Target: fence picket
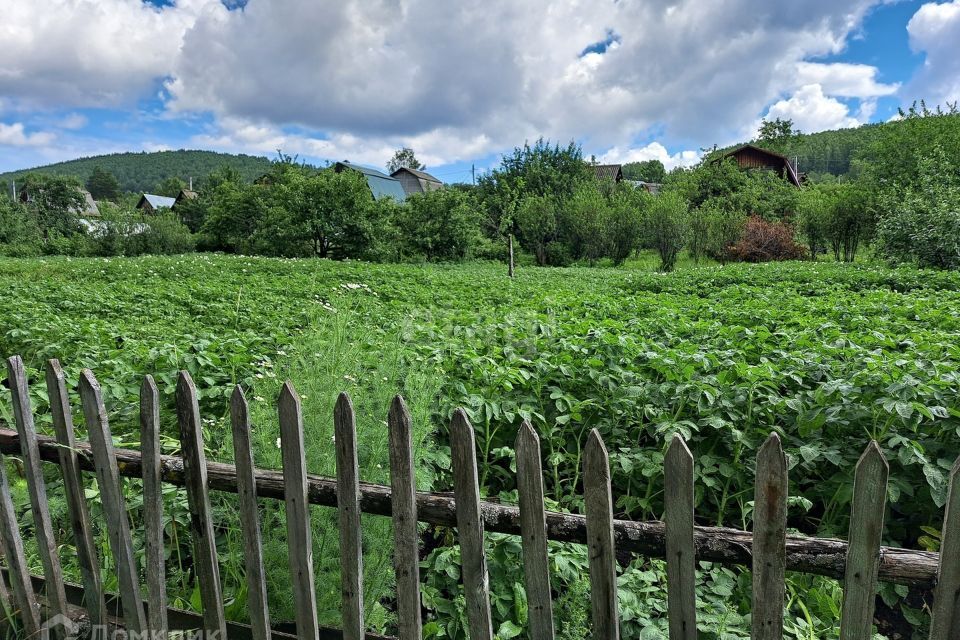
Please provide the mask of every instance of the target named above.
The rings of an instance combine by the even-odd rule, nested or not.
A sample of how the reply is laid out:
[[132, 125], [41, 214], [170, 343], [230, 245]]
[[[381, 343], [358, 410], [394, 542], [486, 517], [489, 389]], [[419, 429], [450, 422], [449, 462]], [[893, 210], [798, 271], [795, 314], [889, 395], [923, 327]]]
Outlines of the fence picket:
[[64, 482], [65, 495], [84, 591], [84, 605], [90, 617], [91, 624], [96, 627], [105, 624], [107, 615], [100, 572], [100, 565], [97, 555], [77, 452], [72, 412], [64, 373], [58, 360], [50, 359], [46, 367], [46, 382], [53, 424], [59, 448], [58, 452], [60, 473]]
[[752, 569], [753, 577], [752, 640], [781, 640], [783, 636], [783, 614], [785, 590], [786, 540], [788, 477], [786, 461], [779, 436], [774, 431], [759, 450], [757, 457], [753, 519], [753, 558]]
[[304, 449], [303, 422], [299, 396], [288, 380], [281, 390], [278, 403], [278, 409], [280, 426], [284, 491], [287, 528], [289, 564], [293, 586], [297, 635], [301, 640], [315, 640], [319, 633], [314, 582], [313, 555], [310, 515], [307, 493], [307, 476]]
[[852, 509], [849, 530], [840, 634], [840, 640], [869, 640], [872, 635], [873, 616], [875, 603], [880, 544], [882, 535], [889, 467], [876, 441], [871, 441], [857, 463], [854, 483]]
[[200, 591], [205, 635], [217, 638], [226, 638], [226, 627], [212, 518], [208, 487], [206, 463], [196, 387], [188, 371], [181, 371], [176, 389], [176, 404], [184, 468], [185, 483], [189, 510], [194, 554], [194, 567]]
[[487, 569], [484, 549], [483, 524], [481, 515], [474, 431], [464, 411], [458, 408], [453, 415], [450, 430], [450, 435], [458, 533], [461, 550], [462, 574], [471, 640], [491, 640], [493, 635]]
[[695, 640], [697, 636], [695, 600], [696, 571], [696, 559], [694, 541], [694, 463], [692, 455], [682, 437], [675, 434], [670, 444], [664, 460], [666, 547], [669, 634], [670, 640]]
[[553, 640], [554, 632], [546, 528], [540, 443], [538, 436], [529, 422], [525, 420], [520, 427], [515, 444], [522, 547], [524, 568], [524, 581], [528, 602], [531, 640]]
[[420, 606], [419, 553], [416, 496], [416, 485], [410, 413], [400, 395], [394, 398], [388, 415], [392, 516], [394, 535], [394, 565], [396, 576], [398, 626], [399, 640], [420, 640], [422, 636], [422, 626]]
[[143, 479], [143, 514], [145, 534], [145, 568], [148, 604], [148, 625], [154, 637], [166, 638], [168, 627], [165, 567], [163, 505], [160, 460], [160, 436], [159, 393], [153, 377], [147, 374], [142, 382], [140, 393], [140, 415], [141, 439], [140, 446], [143, 459], [142, 473]]
[[88, 369], [83, 369], [79, 386], [82, 406], [94, 461], [100, 496], [117, 573], [124, 620], [127, 630], [142, 634], [147, 628], [139, 587], [136, 560], [133, 549], [125, 501], [121, 488], [117, 461], [106, 411], [102, 399], [100, 387], [93, 373]]
[[946, 640], [960, 638], [960, 457], [951, 469], [945, 515], [942, 529], [937, 582], [934, 593], [930, 634], [930, 640]]
[[359, 498], [359, 478], [354, 410], [348, 394], [340, 393], [334, 411], [337, 489], [338, 493], [338, 516], [340, 543], [341, 580], [343, 633], [345, 640], [362, 640], [364, 636], [362, 539]]
[[[47, 601], [51, 617], [65, 616], [67, 612], [66, 598], [56, 539], [54, 535], [42, 466], [24, 366], [20, 356], [12, 356], [7, 360], [8, 382], [10, 386], [14, 421], [21, 440], [22, 457], [39, 555], [43, 568]], [[58, 638], [64, 636], [64, 628], [58, 624], [54, 632]]]
[[238, 384], [234, 390], [230, 401], [233, 445], [236, 467], [240, 516], [244, 550], [248, 605], [250, 617], [252, 640], [269, 640], [271, 633], [262, 552], [261, 535], [254, 474], [254, 464], [250, 441], [250, 423], [247, 401], [241, 388]]
[[589, 573], [591, 594], [593, 637], [614, 640], [619, 639], [619, 612], [616, 582], [616, 564], [614, 542], [611, 482], [608, 453], [598, 431], [592, 428], [584, 452], [584, 493], [589, 560]]
[[13, 593], [13, 608], [19, 611], [25, 637], [34, 639], [40, 632], [39, 610], [35, 607], [37, 602], [33, 589], [25, 558], [22, 539], [11, 496], [6, 469], [6, 458], [0, 455], [0, 537], [3, 543], [5, 558]]

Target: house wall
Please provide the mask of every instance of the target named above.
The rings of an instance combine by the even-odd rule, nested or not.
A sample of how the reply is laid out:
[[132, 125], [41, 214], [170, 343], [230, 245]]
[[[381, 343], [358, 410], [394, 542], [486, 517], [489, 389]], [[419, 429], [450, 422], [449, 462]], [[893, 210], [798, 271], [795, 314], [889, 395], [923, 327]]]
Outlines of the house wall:
[[405, 171], [401, 171], [395, 176], [400, 182], [403, 189], [406, 194], [423, 193], [424, 189], [419, 179], [411, 173]]

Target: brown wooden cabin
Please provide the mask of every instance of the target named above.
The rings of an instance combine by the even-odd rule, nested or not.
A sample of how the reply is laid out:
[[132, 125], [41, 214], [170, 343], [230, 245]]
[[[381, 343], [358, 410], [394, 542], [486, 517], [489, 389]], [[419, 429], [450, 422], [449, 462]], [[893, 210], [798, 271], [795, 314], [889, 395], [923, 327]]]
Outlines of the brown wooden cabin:
[[595, 178], [598, 180], [611, 180], [616, 183], [619, 183], [623, 181], [622, 165], [618, 164], [610, 164], [606, 165], [591, 165], [590, 167], [594, 172]]
[[778, 153], [750, 144], [745, 144], [723, 154], [716, 162], [729, 158], [733, 158], [741, 169], [762, 169], [773, 170], [799, 188], [801, 184], [801, 179], [787, 157]]

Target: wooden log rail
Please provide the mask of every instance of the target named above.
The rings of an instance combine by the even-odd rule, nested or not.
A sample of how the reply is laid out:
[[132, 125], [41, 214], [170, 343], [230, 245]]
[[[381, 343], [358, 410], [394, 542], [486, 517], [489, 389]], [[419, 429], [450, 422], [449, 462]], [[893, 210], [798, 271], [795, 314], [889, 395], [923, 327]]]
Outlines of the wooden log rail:
[[[848, 544], [842, 540], [786, 536], [786, 569], [840, 579], [844, 578]], [[889, 547], [880, 547], [878, 581], [929, 589], [935, 587], [939, 553]], [[696, 526], [693, 531], [697, 560], [751, 566], [752, 532], [724, 528]], [[664, 558], [666, 553], [666, 533], [664, 522], [615, 520], [613, 524], [616, 549], [650, 557]], [[416, 492], [417, 521], [442, 526], [457, 527], [455, 499], [450, 495]], [[520, 511], [518, 507], [483, 501], [479, 505], [484, 528], [487, 532], [521, 535]], [[546, 512], [547, 537], [552, 540], [587, 544], [586, 518], [581, 515]], [[360, 508], [363, 513], [385, 516], [392, 516], [391, 487], [360, 482]], [[231, 493], [238, 493], [237, 472], [234, 465], [207, 461], [206, 466], [209, 489]], [[336, 479], [307, 474], [309, 503], [337, 508]], [[255, 469], [257, 498], [284, 500], [284, 481], [282, 471]], [[143, 461], [140, 450], [115, 449], [119, 476], [141, 478]], [[160, 457], [160, 472], [164, 482], [185, 487], [183, 458], [165, 455]], [[22, 450], [17, 431], [0, 428], [0, 454], [19, 456]], [[38, 435], [37, 440], [41, 459], [53, 463], [59, 463], [60, 449], [54, 438]], [[86, 471], [94, 471], [92, 450], [87, 442], [78, 442], [76, 446], [80, 467]]]

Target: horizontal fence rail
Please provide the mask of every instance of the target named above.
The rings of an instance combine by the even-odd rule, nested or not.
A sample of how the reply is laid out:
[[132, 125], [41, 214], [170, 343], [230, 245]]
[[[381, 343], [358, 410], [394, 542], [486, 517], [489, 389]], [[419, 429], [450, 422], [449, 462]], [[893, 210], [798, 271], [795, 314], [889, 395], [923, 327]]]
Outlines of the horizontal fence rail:
[[[848, 544], [840, 539], [810, 538], [787, 535], [786, 540], [786, 569], [843, 580]], [[936, 585], [939, 553], [925, 551], [881, 546], [878, 581], [929, 589]], [[753, 532], [721, 527], [694, 526], [694, 540], [697, 560], [750, 567]], [[613, 524], [616, 548], [652, 558], [666, 558], [665, 524], [660, 521], [641, 521], [615, 520]], [[452, 495], [422, 492], [416, 492], [417, 521], [451, 528], [457, 526], [455, 501]], [[586, 516], [546, 511], [545, 515], [548, 540], [587, 544]], [[519, 507], [484, 501], [479, 506], [486, 531], [517, 535], [522, 533]], [[392, 516], [390, 486], [360, 482], [360, 506], [363, 513], [384, 516]], [[308, 473], [308, 499], [311, 504], [329, 507], [337, 507], [335, 479]], [[236, 466], [230, 464], [207, 461], [209, 489], [237, 494]], [[257, 497], [284, 501], [283, 473], [279, 471], [256, 469], [254, 473]], [[115, 449], [121, 476], [135, 478], [142, 477], [142, 454], [137, 450]], [[185, 486], [182, 457], [162, 455], [159, 462], [162, 481], [177, 486]], [[0, 454], [20, 455], [20, 442], [16, 431], [0, 428]], [[41, 458], [47, 462], [58, 463], [59, 447], [53, 438], [37, 435]], [[78, 442], [76, 447], [81, 470], [94, 471], [90, 444]]]
[[[28, 636], [43, 632], [49, 623], [56, 639], [69, 635], [63, 618], [67, 604], [43, 480], [42, 461], [59, 464], [68, 497], [82, 491], [81, 471], [95, 471], [120, 590], [118, 611], [127, 630], [165, 636], [175, 611], [164, 606], [160, 483], [184, 487], [188, 499], [194, 568], [202, 609], [195, 626], [210, 640], [231, 638], [224, 610], [209, 490], [240, 495], [248, 588], [261, 611], [251, 612], [250, 637], [261, 640], [271, 635], [261, 554], [257, 499], [284, 500], [297, 637], [316, 640], [325, 633], [317, 624], [310, 504], [336, 508], [339, 515], [342, 615], [341, 638], [364, 639], [361, 513], [392, 517], [396, 544], [394, 567], [402, 593], [397, 598], [400, 640], [415, 640], [421, 631], [416, 521], [457, 528], [467, 620], [472, 640], [492, 640], [493, 632], [484, 533], [490, 531], [522, 536], [524, 581], [531, 606], [531, 638], [554, 638], [546, 540], [574, 542], [588, 546], [592, 630], [595, 638], [618, 639], [617, 552], [666, 558], [669, 640], [693, 640], [697, 637], [696, 560], [751, 566], [753, 574], [753, 639], [782, 638], [785, 570], [791, 570], [843, 579], [840, 640], [870, 640], [878, 580], [935, 590], [930, 640], [957, 638], [960, 627], [960, 554], [953, 553], [960, 545], [960, 460], [952, 470], [943, 528], [944, 554], [881, 546], [889, 466], [876, 442], [870, 442], [856, 466], [848, 541], [786, 536], [788, 473], [780, 439], [774, 432], [758, 451], [754, 532], [694, 525], [694, 457], [681, 436], [674, 436], [665, 456], [665, 522], [614, 520], [608, 451], [598, 431], [592, 429], [585, 444], [583, 466], [585, 515], [548, 512], [543, 507], [539, 438], [527, 422], [520, 426], [517, 443], [520, 508], [480, 499], [474, 430], [464, 410], [454, 411], [450, 429], [454, 494], [416, 492], [410, 438], [410, 415], [399, 395], [388, 413], [391, 486], [359, 482], [354, 410], [349, 396], [341, 393], [334, 410], [336, 479], [307, 474], [301, 401], [290, 381], [284, 384], [277, 403], [283, 471], [254, 469], [250, 450], [247, 404], [238, 386], [230, 405], [237, 466], [206, 461], [196, 387], [188, 373], [181, 371], [175, 395], [182, 457], [159, 455], [159, 412], [155, 385], [148, 375], [141, 393], [141, 451], [115, 449], [98, 382], [88, 369], [80, 375], [79, 393], [90, 443], [75, 443], [69, 399], [59, 362], [48, 363], [47, 382], [57, 439], [36, 435], [25, 370], [19, 356], [7, 360], [17, 430], [0, 429], [0, 453], [21, 456], [44, 573], [46, 609], [40, 611], [25, 560], [23, 542], [11, 498], [4, 459], [0, 456], [0, 531], [12, 594], [0, 579], [0, 599], [8, 611], [16, 611]], [[90, 526], [81, 505], [70, 505], [72, 534], [84, 553], [85, 606], [93, 621], [105, 614], [95, 555], [90, 547]], [[147, 599], [143, 601], [121, 476], [144, 479]]]

